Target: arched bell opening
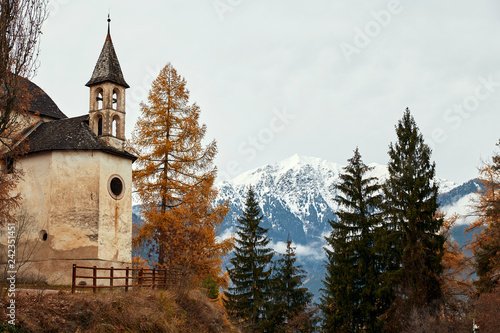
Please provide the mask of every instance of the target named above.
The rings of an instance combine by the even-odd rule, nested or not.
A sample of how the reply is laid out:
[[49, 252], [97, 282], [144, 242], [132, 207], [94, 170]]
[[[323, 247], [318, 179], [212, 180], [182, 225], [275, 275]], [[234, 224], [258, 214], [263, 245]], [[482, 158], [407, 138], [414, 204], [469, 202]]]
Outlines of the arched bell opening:
[[113, 90], [112, 99], [112, 109], [117, 110], [118, 110], [118, 94], [116, 89]]
[[98, 114], [96, 117], [96, 126], [97, 124], [96, 132], [98, 136], [101, 136], [103, 133], [103, 119], [102, 115]]
[[100, 88], [96, 91], [96, 95], [94, 105], [94, 109], [97, 110], [102, 110], [103, 108], [103, 90], [104, 89]]

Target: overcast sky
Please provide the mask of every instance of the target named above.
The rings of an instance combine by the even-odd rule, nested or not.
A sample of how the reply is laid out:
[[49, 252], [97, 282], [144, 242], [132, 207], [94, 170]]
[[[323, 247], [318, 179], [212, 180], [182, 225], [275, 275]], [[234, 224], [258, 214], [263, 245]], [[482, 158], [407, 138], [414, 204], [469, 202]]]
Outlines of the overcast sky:
[[68, 117], [78, 116], [88, 112], [89, 90], [84, 84], [89, 80], [106, 36], [108, 9], [111, 13], [111, 35], [126, 80], [131, 87], [127, 92], [126, 126], [128, 138], [139, 115], [139, 103], [146, 100], [151, 82], [169, 61], [187, 81], [192, 100], [202, 108], [201, 121], [208, 126], [207, 139], [217, 139], [219, 151], [216, 161], [221, 179], [231, 178], [242, 172], [265, 164], [277, 162], [294, 154], [317, 157], [344, 164], [358, 145], [365, 162], [387, 163], [388, 144], [396, 140], [394, 127], [406, 108], [410, 109], [427, 142], [432, 148], [438, 176], [460, 183], [477, 176], [480, 159], [490, 157], [500, 136], [500, 3], [496, 0], [393, 1], [273, 0], [183, 0], [142, 1], [50, 0], [51, 15], [44, 25], [41, 43], [40, 68], [34, 81], [49, 94]]

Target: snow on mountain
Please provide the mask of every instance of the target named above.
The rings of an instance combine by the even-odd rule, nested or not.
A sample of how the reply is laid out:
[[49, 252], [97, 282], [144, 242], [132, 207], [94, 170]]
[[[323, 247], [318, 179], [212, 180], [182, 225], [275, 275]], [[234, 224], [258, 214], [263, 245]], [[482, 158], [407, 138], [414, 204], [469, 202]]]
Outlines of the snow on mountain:
[[481, 183], [478, 179], [473, 179], [459, 186], [452, 188], [451, 190], [441, 194], [440, 199], [441, 210], [448, 215], [457, 214], [459, 215], [459, 219], [457, 220], [457, 224], [470, 224], [475, 218], [475, 210], [474, 205], [479, 198], [478, 191], [483, 190], [483, 187]]
[[241, 214], [248, 189], [251, 185], [254, 190], [264, 216], [264, 226], [269, 228], [273, 240], [280, 241], [285, 241], [289, 233], [301, 242], [310, 241], [314, 238], [320, 237], [327, 227], [327, 220], [332, 217], [331, 207], [335, 205], [333, 199], [335, 195], [333, 186], [342, 169], [340, 165], [317, 158], [305, 157], [295, 155], [278, 163], [271, 164], [243, 173], [232, 180], [218, 184], [219, 194], [218, 200], [230, 200], [231, 209], [225, 223], [229, 226], [236, 222], [235, 218]]
[[[264, 217], [263, 222], [264, 226], [270, 229], [269, 234], [274, 241], [285, 241], [289, 233], [296, 243], [306, 243], [317, 240], [329, 232], [328, 220], [333, 219], [335, 210], [337, 206], [334, 200], [336, 193], [334, 186], [343, 170], [344, 166], [318, 158], [295, 155], [280, 162], [263, 166], [243, 173], [231, 180], [218, 184], [219, 195], [217, 201], [229, 200], [231, 209], [224, 223], [223, 228], [230, 228], [235, 225], [237, 217], [241, 215], [243, 209], [248, 188], [252, 185]], [[374, 163], [368, 165], [373, 168], [369, 175], [383, 181], [388, 175], [386, 166]], [[455, 183], [442, 179], [436, 179], [440, 187], [440, 193], [446, 193], [459, 186]]]

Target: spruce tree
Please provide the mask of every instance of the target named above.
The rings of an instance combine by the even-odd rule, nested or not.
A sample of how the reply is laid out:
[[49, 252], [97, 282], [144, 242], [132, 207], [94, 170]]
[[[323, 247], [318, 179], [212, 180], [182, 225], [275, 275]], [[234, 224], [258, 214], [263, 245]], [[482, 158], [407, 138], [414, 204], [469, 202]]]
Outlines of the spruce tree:
[[441, 285], [440, 276], [442, 269], [441, 261], [444, 251], [443, 247], [445, 239], [439, 232], [443, 224], [443, 219], [438, 214], [438, 186], [434, 180], [435, 176], [435, 163], [430, 161], [431, 150], [424, 142], [423, 138], [408, 108], [396, 126], [397, 142], [389, 147], [390, 160], [388, 165], [389, 176], [384, 186], [388, 227], [387, 244], [394, 252], [393, 262], [398, 263], [398, 268], [387, 273], [388, 280], [395, 288], [397, 299], [393, 306], [393, 320], [396, 312], [395, 321], [389, 324], [395, 329], [398, 323], [404, 322], [406, 316], [412, 308], [421, 308], [429, 306], [441, 297]]
[[357, 148], [341, 176], [339, 182], [334, 188], [339, 192], [335, 199], [339, 207], [336, 212], [337, 220], [329, 220], [332, 230], [326, 240], [331, 249], [325, 248], [327, 259], [326, 266], [327, 270], [322, 297], [323, 327], [326, 332], [354, 332], [365, 331], [376, 332], [381, 330], [381, 324], [378, 317], [387, 310], [387, 304], [382, 302], [379, 278], [384, 268], [382, 264], [381, 257], [376, 251], [376, 241], [378, 229], [381, 224], [381, 188], [376, 177], [368, 177], [367, 174], [372, 168], [364, 164]]
[[292, 247], [292, 242], [288, 235], [286, 252], [280, 255], [280, 259], [277, 260], [273, 269], [273, 280], [272, 300], [270, 304], [269, 318], [268, 322], [269, 332], [279, 332], [286, 331], [285, 327], [290, 328], [287, 324], [292, 325], [296, 318], [301, 318], [301, 327], [311, 326], [313, 322], [313, 318], [308, 318], [310, 313], [305, 310], [312, 300], [313, 294], [309, 292], [307, 288], [302, 287], [303, 281], [306, 277], [305, 272], [300, 265], [296, 263], [297, 260], [295, 251], [295, 247]]
[[248, 192], [244, 212], [238, 220], [236, 244], [233, 257], [230, 261], [233, 267], [227, 270], [232, 283], [225, 294], [225, 305], [228, 312], [231, 316], [241, 321], [242, 325], [254, 331], [262, 331], [267, 319], [267, 305], [271, 295], [271, 284], [270, 279], [271, 269], [270, 265], [274, 252], [267, 246], [270, 241], [266, 235], [268, 229], [259, 226], [263, 218], [254, 192], [251, 187]]
[[219, 295], [219, 290], [216, 279], [212, 276], [207, 276], [202, 282], [201, 286], [205, 291], [206, 294], [209, 299], [214, 301], [218, 299]]

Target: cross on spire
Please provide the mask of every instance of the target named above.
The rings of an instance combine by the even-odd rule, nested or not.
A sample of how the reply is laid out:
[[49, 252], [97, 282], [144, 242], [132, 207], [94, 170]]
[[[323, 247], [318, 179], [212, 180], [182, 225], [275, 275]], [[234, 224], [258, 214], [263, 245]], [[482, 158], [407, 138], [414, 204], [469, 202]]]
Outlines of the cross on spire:
[[111, 20], [108, 12], [108, 33], [103, 47], [93, 72], [91, 79], [87, 82], [86, 86], [90, 86], [96, 84], [108, 81], [109, 82], [113, 82], [126, 88], [129, 88], [128, 84], [125, 82], [118, 59], [115, 52], [111, 38], [110, 33], [110, 22]]
[[110, 14], [108, 11], [108, 20], [107, 18], [108, 26], [108, 32], [107, 34], [109, 38], [110, 36], [110, 24], [111, 20], [110, 18]]

